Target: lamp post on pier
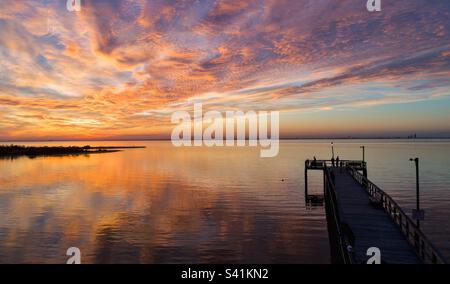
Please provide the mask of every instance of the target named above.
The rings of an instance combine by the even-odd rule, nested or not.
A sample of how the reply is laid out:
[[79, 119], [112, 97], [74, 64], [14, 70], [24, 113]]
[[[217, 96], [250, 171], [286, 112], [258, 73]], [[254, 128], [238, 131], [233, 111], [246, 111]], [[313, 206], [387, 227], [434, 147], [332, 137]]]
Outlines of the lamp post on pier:
[[359, 147], [363, 150], [362, 151], [363, 162], [365, 162], [365, 146], [361, 146]]
[[334, 142], [331, 142], [332, 152], [332, 158], [333, 160], [335, 156], [334, 155]]
[[414, 218], [417, 222], [417, 227], [420, 228], [420, 220], [423, 220], [424, 218], [424, 211], [422, 210], [420, 210], [420, 203], [419, 184], [419, 158], [412, 158], [409, 160], [415, 163], [416, 173], [416, 210], [413, 210], [413, 220]]
[[334, 147], [334, 142], [331, 142], [332, 152], [332, 158], [331, 160], [333, 168], [335, 166], [335, 162]]

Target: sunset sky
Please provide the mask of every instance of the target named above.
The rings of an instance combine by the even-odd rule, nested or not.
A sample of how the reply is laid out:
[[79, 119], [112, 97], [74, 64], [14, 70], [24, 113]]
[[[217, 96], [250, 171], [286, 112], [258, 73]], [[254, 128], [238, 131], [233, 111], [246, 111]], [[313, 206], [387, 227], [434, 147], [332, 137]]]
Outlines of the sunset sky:
[[381, 12], [368, 13], [365, 0], [225, 0], [84, 0], [81, 12], [68, 12], [65, 0], [0, 0], [0, 140], [57, 139], [124, 139], [169, 137], [173, 126], [169, 119], [174, 110], [192, 110], [194, 102], [202, 102], [205, 109], [224, 110], [279, 110], [281, 119], [280, 132], [282, 137], [375, 136], [407, 135], [415, 132], [423, 136], [450, 137], [450, 1], [432, 0], [383, 0]]

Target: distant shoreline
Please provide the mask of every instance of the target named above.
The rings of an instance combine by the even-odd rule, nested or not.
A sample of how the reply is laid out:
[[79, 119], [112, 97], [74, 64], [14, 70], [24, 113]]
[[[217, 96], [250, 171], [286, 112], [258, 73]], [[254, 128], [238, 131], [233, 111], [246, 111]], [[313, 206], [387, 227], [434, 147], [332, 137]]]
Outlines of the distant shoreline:
[[19, 145], [0, 145], [0, 158], [11, 158], [23, 156], [33, 157], [46, 156], [55, 156], [84, 155], [106, 153], [111, 153], [120, 151], [121, 149], [142, 148], [146, 148], [142, 146], [136, 147], [125, 147], [115, 146], [109, 147], [103, 146], [99, 147], [83, 146], [84, 147], [70, 146], [65, 147], [59, 146], [49, 146], [35, 147]]
[[[402, 137], [316, 137], [308, 137], [304, 138], [280, 138], [280, 140], [343, 140], [405, 140], [409, 141], [426, 140], [445, 140], [450, 139], [450, 137], [418, 137], [414, 138]], [[19, 143], [48, 142], [122, 142], [145, 141], [171, 141], [171, 139], [45, 139], [43, 140], [0, 140], [0, 143]], [[105, 147], [103, 148], [117, 148], [121, 146]], [[133, 148], [132, 146], [128, 148]]]

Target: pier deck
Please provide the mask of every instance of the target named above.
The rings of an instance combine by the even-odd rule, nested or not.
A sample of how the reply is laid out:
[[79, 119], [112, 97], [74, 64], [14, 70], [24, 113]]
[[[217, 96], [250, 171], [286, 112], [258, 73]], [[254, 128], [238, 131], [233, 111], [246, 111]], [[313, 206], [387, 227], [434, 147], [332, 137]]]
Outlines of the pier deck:
[[438, 264], [447, 263], [444, 259], [416, 224], [392, 198], [367, 178], [367, 169], [365, 161], [356, 161], [342, 160], [338, 162], [327, 160], [314, 160], [305, 160], [305, 199], [309, 200], [308, 189], [308, 170], [318, 170], [323, 171], [324, 183], [324, 197], [332, 259], [336, 263], [366, 263], [372, 255], [367, 255], [369, 248], [379, 248], [381, 257], [381, 263], [402, 264], [414, 264], [423, 263]]
[[399, 228], [393, 223], [388, 215], [382, 208], [378, 208], [370, 203], [369, 194], [360, 185], [345, 169], [339, 168], [328, 169], [333, 172], [335, 181], [335, 186], [337, 201], [341, 208], [341, 222], [345, 223], [350, 227], [354, 237], [354, 244], [353, 246], [355, 263], [365, 263], [369, 256], [365, 255], [370, 247], [376, 247], [380, 249], [382, 263], [410, 264], [417, 264], [421, 262], [414, 250], [409, 244]]

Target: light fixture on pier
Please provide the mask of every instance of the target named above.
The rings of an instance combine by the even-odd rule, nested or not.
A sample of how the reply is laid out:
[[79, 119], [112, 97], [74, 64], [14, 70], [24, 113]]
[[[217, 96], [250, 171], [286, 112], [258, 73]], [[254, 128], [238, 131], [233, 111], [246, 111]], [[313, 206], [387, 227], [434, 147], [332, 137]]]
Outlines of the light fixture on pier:
[[419, 158], [415, 157], [417, 158], [410, 158], [410, 161], [415, 163], [416, 171], [416, 209], [412, 211], [412, 216], [417, 222], [417, 227], [420, 228], [420, 220], [424, 220], [424, 210], [420, 210], [420, 203], [419, 184]]
[[362, 150], [363, 158], [363, 162], [365, 162], [365, 146], [360, 146], [360, 147]]

